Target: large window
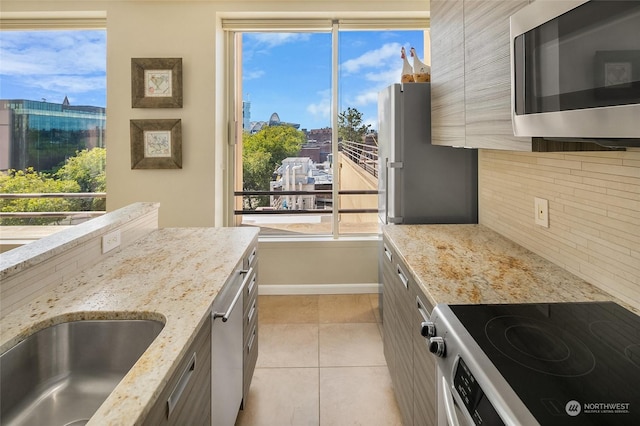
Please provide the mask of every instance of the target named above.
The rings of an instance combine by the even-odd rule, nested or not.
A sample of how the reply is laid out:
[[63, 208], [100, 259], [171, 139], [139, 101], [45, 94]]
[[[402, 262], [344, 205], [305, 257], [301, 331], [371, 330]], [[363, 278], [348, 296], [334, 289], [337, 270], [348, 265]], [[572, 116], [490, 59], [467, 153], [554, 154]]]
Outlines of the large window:
[[[35, 193], [104, 193], [106, 189], [105, 165], [106, 157], [106, 29], [51, 30], [47, 29], [32, 30], [21, 28], [20, 30], [0, 31], [0, 147], [0, 194]], [[69, 197], [9, 198], [5, 195], [0, 201], [0, 209], [4, 215], [0, 219], [1, 225], [26, 224], [73, 223], [71, 216], [63, 212], [105, 210], [105, 196], [83, 198]], [[37, 213], [48, 213], [39, 217]]]
[[[380, 231], [377, 213], [377, 93], [389, 84], [400, 83], [403, 65], [401, 50], [406, 49], [408, 62], [412, 62], [409, 52], [412, 46], [423, 57], [426, 22], [400, 22], [370, 25], [330, 22], [324, 27], [318, 22], [309, 23], [299, 21], [295, 31], [283, 28], [265, 30], [264, 22], [256, 22], [252, 29], [244, 21], [242, 29], [236, 28], [234, 56], [236, 83], [235, 100], [238, 122], [234, 169], [234, 208], [236, 225], [260, 226], [262, 235], [333, 235], [374, 234]], [[226, 29], [234, 29], [234, 22], [225, 22]]]

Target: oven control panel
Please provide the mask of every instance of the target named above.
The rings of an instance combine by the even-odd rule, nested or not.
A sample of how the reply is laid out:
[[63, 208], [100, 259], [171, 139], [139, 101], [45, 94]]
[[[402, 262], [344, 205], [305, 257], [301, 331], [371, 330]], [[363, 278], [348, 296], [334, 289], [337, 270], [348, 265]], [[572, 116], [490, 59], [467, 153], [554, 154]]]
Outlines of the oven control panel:
[[458, 397], [459, 402], [462, 402], [476, 425], [505, 425], [501, 419], [493, 406], [486, 396], [479, 384], [467, 366], [462, 358], [458, 358], [457, 366], [455, 370], [453, 385]]

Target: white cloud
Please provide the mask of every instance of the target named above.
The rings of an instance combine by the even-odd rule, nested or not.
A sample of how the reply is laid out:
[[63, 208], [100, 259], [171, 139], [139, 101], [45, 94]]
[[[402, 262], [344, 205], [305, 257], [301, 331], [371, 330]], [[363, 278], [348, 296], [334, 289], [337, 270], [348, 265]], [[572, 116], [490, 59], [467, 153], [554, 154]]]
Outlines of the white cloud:
[[401, 63], [398, 63], [386, 69], [381, 70], [378, 72], [370, 72], [365, 74], [365, 79], [375, 83], [379, 83], [382, 87], [393, 83], [399, 83], [401, 76], [402, 72], [402, 68]]
[[358, 106], [363, 106], [371, 104], [377, 103], [378, 99], [378, 95], [379, 89], [373, 88], [368, 91], [364, 91], [357, 94], [355, 96], [352, 103]]
[[104, 105], [106, 89], [106, 31], [74, 31], [15, 31], [0, 32], [0, 77], [2, 81], [3, 96], [13, 98], [38, 99], [45, 98], [50, 101], [61, 102], [67, 96], [73, 105]]
[[36, 32], [0, 32], [0, 55], [3, 59], [0, 63], [0, 74], [16, 76], [47, 76], [70, 75], [80, 76], [92, 74], [106, 74], [106, 40], [104, 31], [93, 31], [89, 32], [81, 31], [40, 31]]
[[271, 48], [290, 43], [294, 43], [302, 41], [306, 41], [310, 38], [310, 34], [302, 33], [284, 33], [280, 32], [278, 33], [247, 33], [243, 36], [247, 38], [247, 43], [255, 43], [257, 47], [264, 47]]
[[368, 125], [370, 130], [378, 130], [377, 125], [377, 117], [364, 117], [363, 120], [363, 124]]
[[32, 88], [39, 88], [44, 90], [62, 95], [76, 94], [80, 94], [96, 90], [106, 90], [106, 77], [89, 77], [77, 78], [77, 76], [69, 76], [61, 75], [50, 79], [42, 79], [37, 76], [33, 77], [27, 77], [24, 81], [25, 85]]
[[315, 118], [330, 120], [331, 116], [331, 90], [327, 89], [318, 93], [319, 102], [309, 104], [306, 109], [308, 113], [309, 113]]
[[243, 76], [242, 76], [244, 80], [251, 80], [258, 79], [265, 75], [265, 71], [263, 70], [259, 70], [251, 71], [243, 70]]
[[402, 45], [398, 43], [386, 43], [380, 48], [368, 51], [356, 58], [347, 60], [341, 64], [341, 70], [347, 74], [353, 74], [359, 72], [364, 69], [376, 68], [388, 68], [391, 58], [400, 58], [400, 52]]

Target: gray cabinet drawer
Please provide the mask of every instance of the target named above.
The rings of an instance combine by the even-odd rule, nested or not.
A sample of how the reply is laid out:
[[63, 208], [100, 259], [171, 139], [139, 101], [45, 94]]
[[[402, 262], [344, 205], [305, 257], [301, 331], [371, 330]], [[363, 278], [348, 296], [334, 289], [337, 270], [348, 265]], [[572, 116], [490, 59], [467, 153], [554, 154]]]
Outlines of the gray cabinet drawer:
[[[190, 346], [175, 372], [160, 395], [144, 422], [143, 425], [155, 426], [166, 425], [207, 425], [211, 423], [211, 321], [205, 321], [195, 340]], [[171, 400], [171, 411], [168, 409]]]

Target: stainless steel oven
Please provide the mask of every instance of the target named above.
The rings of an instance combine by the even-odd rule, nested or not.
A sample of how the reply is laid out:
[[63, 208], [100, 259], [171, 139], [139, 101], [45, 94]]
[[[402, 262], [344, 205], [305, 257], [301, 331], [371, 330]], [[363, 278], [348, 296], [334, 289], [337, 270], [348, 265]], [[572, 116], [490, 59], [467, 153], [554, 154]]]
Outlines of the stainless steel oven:
[[429, 349], [438, 358], [438, 425], [548, 425], [553, 426], [640, 425], [640, 317], [612, 302], [586, 302], [581, 303], [559, 303], [484, 305], [438, 305], [434, 308], [429, 325]]
[[514, 134], [520, 136], [579, 139], [620, 139], [619, 145], [640, 146], [640, 46], [640, 0], [536, 0], [515, 13], [510, 19], [512, 104], [512, 118]]

